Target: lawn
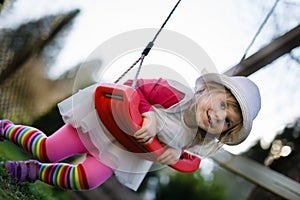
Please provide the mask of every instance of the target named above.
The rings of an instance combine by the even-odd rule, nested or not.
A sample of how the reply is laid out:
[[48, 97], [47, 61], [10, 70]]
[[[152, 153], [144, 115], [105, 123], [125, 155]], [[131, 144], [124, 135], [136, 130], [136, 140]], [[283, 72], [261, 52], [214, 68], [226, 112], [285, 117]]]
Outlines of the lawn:
[[11, 177], [4, 168], [4, 164], [5, 160], [23, 160], [28, 158], [28, 155], [20, 150], [20, 148], [14, 146], [8, 143], [4, 142], [0, 142], [0, 199], [11, 200], [56, 200], [69, 199], [69, 194], [67, 191], [61, 190], [45, 184], [37, 180], [35, 183], [25, 183], [17, 184]]

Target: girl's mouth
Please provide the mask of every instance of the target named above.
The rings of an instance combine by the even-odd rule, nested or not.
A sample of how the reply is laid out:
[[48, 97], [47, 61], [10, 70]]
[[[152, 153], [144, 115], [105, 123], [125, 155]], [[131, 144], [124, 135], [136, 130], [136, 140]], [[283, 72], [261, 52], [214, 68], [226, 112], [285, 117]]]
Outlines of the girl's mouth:
[[206, 111], [208, 125], [211, 126], [211, 118], [209, 114], [209, 111], [207, 109], [207, 113]]

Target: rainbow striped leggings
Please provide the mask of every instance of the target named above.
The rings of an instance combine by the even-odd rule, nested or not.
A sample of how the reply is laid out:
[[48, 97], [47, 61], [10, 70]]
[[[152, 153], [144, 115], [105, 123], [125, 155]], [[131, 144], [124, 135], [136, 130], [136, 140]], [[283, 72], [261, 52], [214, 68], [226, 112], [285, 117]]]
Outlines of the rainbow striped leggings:
[[[41, 131], [32, 127], [20, 125], [16, 125], [7, 121], [3, 128], [4, 138], [22, 147], [34, 156], [40, 161], [39, 166], [39, 180], [52, 185], [66, 189], [77, 190], [86, 190], [96, 188], [108, 179], [113, 174], [113, 170], [109, 167], [102, 163], [91, 155], [89, 153], [81, 141], [75, 128], [73, 128], [70, 124], [66, 124], [53, 134], [48, 137]], [[81, 163], [77, 165], [73, 165], [64, 163], [56, 163], [75, 154], [87, 154], [86, 159]]]

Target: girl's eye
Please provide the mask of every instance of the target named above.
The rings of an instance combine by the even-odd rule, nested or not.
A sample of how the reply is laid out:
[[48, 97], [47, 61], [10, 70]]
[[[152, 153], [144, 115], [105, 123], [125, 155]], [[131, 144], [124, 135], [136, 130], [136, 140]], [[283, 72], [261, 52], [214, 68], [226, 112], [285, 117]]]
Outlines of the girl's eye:
[[230, 127], [231, 123], [231, 122], [226, 116], [225, 120], [226, 126], [229, 127]]
[[225, 110], [226, 109], [226, 105], [224, 101], [221, 101], [220, 105], [222, 110]]

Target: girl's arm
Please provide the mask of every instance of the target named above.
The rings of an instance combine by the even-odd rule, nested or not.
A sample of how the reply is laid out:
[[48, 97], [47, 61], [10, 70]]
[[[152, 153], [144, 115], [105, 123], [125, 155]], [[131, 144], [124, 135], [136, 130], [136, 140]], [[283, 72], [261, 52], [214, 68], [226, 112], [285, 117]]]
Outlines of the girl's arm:
[[[156, 119], [153, 110], [152, 106], [158, 106], [162, 107], [167, 108], [177, 103], [184, 97], [184, 93], [181, 92], [170, 86], [167, 80], [163, 79], [140, 79], [137, 81], [137, 85], [136, 89], [140, 97], [140, 102], [139, 109], [142, 114], [143, 120], [143, 124], [140, 130], [137, 131], [134, 135], [138, 142], [145, 144], [150, 144], [156, 134]], [[132, 85], [133, 80], [130, 80], [125, 83], [125, 85]]]
[[[170, 86], [167, 80], [161, 78], [159, 79], [138, 79], [136, 89], [139, 94], [140, 98], [140, 102], [139, 109], [141, 113], [152, 111], [152, 106], [160, 106], [166, 108], [167, 108], [179, 102], [184, 97], [184, 93], [181, 92]], [[130, 80], [125, 83], [125, 85], [131, 85], [133, 81]]]
[[136, 132], [134, 133], [134, 137], [136, 138], [138, 142], [147, 145], [145, 144], [150, 144], [153, 140], [153, 139], [156, 135], [156, 122], [155, 115], [153, 111], [147, 111], [149, 112], [142, 113], [143, 121], [142, 127]]
[[182, 153], [182, 150], [180, 149], [175, 149], [171, 147], [167, 147], [165, 151], [159, 156], [157, 161], [163, 164], [169, 165], [173, 165], [173, 164], [177, 163], [177, 162], [179, 159]]

